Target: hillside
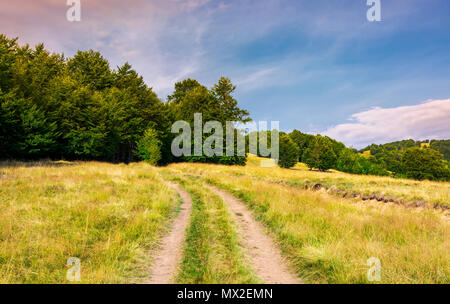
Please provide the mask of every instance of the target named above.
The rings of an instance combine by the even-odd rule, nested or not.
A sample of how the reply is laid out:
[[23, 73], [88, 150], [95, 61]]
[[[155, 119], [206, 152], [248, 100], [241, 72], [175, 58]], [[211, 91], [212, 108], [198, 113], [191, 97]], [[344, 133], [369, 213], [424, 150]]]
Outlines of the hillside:
[[450, 162], [450, 139], [442, 140], [426, 140], [416, 141], [412, 139], [407, 140], [397, 141], [394, 142], [378, 145], [373, 144], [364, 148], [359, 151], [362, 152], [370, 150], [372, 155], [375, 155], [383, 150], [391, 151], [395, 150], [396, 151], [402, 151], [408, 148], [415, 147], [420, 147], [427, 146], [439, 152], [444, 155], [444, 159]]
[[[177, 246], [178, 254], [172, 247], [163, 252], [180, 255], [180, 269], [169, 275], [178, 283], [232, 283], [291, 282], [298, 280], [308, 283], [367, 283], [367, 260], [373, 256], [382, 262], [382, 283], [448, 283], [450, 264], [448, 257], [450, 183], [396, 179], [388, 177], [362, 176], [333, 171], [327, 172], [310, 171], [304, 164], [298, 164], [292, 169], [259, 167], [263, 159], [250, 155], [246, 166], [229, 166], [209, 164], [179, 163], [157, 168], [143, 163], [121, 165], [93, 162], [0, 162], [0, 277], [2, 283], [67, 283], [65, 261], [70, 257], [79, 257], [82, 265], [82, 283], [114, 283], [147, 282], [161, 261], [157, 262], [161, 239], [177, 222], [181, 198], [192, 197], [192, 206], [184, 204], [191, 213], [190, 217], [183, 216], [188, 230]], [[180, 198], [167, 182], [178, 185], [186, 192]], [[273, 265], [274, 271], [260, 265]], [[256, 231], [248, 236], [249, 226]], [[258, 242], [268, 244], [258, 249]]]

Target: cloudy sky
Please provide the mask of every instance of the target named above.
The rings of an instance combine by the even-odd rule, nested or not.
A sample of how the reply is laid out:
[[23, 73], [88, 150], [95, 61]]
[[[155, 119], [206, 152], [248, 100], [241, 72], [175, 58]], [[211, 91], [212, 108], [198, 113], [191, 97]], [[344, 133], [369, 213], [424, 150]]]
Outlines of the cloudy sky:
[[0, 31], [10, 37], [19, 37], [21, 43], [35, 44], [43, 41], [48, 49], [71, 56], [78, 50], [94, 49], [100, 51], [115, 67], [127, 61], [139, 72], [163, 100], [170, 93], [175, 82], [190, 76], [209, 86], [222, 76], [228, 76], [237, 86], [236, 97], [242, 107], [249, 110], [254, 120], [278, 120], [282, 130], [298, 129], [310, 133], [324, 133], [358, 148], [373, 142], [380, 143], [401, 139], [450, 138], [450, 0], [381, 0], [381, 22], [368, 22], [366, 0], [218, 0], [81, 0], [82, 22], [68, 22], [66, 18], [67, 0], [0, 0]]

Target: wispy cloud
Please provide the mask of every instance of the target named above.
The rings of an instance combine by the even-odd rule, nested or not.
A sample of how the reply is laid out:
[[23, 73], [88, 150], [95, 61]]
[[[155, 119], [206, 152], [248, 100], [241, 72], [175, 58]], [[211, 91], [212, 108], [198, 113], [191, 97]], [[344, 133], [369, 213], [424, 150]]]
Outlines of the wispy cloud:
[[404, 106], [392, 108], [383, 108], [377, 107], [370, 110], [351, 115], [351, 123], [341, 124], [337, 125], [326, 130], [325, 134], [340, 141], [358, 148], [374, 143], [379, 144], [393, 141], [413, 138], [417, 140], [424, 139], [442, 139], [450, 137], [450, 99], [445, 100], [430, 100], [418, 105]]

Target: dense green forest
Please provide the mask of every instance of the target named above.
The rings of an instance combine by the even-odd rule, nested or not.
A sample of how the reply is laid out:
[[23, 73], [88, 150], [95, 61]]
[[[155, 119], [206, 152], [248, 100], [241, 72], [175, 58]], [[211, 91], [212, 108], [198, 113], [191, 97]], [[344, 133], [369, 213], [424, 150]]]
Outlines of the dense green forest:
[[202, 112], [204, 120], [215, 120], [223, 123], [227, 120], [245, 122], [249, 120], [247, 111], [239, 109], [232, 95], [235, 88], [227, 78], [222, 78], [210, 90], [191, 78], [175, 84], [175, 90], [166, 103], [161, 100], [128, 63], [111, 70], [109, 63], [100, 53], [92, 51], [80, 51], [72, 58], [67, 58], [61, 54], [53, 54], [47, 51], [41, 43], [32, 49], [28, 45], [19, 46], [16, 39], [9, 39], [1, 34], [0, 39], [0, 158], [29, 159], [49, 158], [58, 159], [102, 160], [116, 162], [128, 162], [148, 157], [150, 152], [156, 146], [145, 147], [144, 142], [157, 141], [156, 147], [160, 150], [159, 157], [152, 156], [151, 161], [155, 163], [166, 163], [177, 160], [202, 161], [232, 163], [245, 163], [245, 157], [231, 157], [202, 159], [188, 158], [174, 159], [169, 151], [172, 139], [171, 126], [175, 120], [184, 120], [192, 124], [194, 112]]
[[[39, 159], [44, 158], [76, 160], [99, 160], [115, 162], [127, 162], [144, 159], [154, 164], [165, 164], [176, 161], [206, 162], [245, 165], [246, 156], [239, 156], [236, 148], [233, 156], [225, 156], [225, 138], [223, 156], [188, 156], [174, 157], [171, 152], [171, 143], [176, 135], [171, 132], [172, 122], [184, 120], [194, 129], [194, 113], [202, 113], [203, 121], [219, 121], [224, 127], [227, 121], [250, 122], [249, 112], [239, 108], [237, 100], [233, 96], [235, 87], [228, 78], [223, 77], [209, 89], [192, 78], [174, 84], [174, 92], [163, 102], [152, 89], [146, 85], [142, 77], [127, 63], [112, 70], [109, 63], [98, 51], [80, 51], [72, 58], [48, 52], [41, 43], [33, 48], [18, 45], [17, 41], [0, 34], [0, 159]], [[372, 145], [360, 151], [347, 147], [342, 143], [325, 136], [307, 134], [295, 130], [288, 134], [280, 132], [279, 137], [280, 148], [279, 165], [286, 168], [292, 167], [299, 161], [306, 163], [310, 168], [325, 171], [331, 168], [346, 172], [360, 174], [388, 175], [420, 179], [449, 180], [450, 140], [434, 140], [417, 142], [410, 140], [380, 145]], [[271, 132], [267, 130], [268, 140], [262, 145], [270, 145]], [[245, 151], [249, 152], [248, 135]], [[210, 134], [202, 134], [203, 141]], [[259, 133], [257, 137], [259, 142], [262, 138]], [[241, 132], [235, 129], [235, 135]]]

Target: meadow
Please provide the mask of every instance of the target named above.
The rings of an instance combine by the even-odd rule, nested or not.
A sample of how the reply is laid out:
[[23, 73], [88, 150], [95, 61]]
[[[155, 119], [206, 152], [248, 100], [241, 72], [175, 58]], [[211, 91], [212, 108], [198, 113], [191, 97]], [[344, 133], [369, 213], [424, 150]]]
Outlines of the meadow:
[[264, 159], [250, 155], [247, 161], [247, 166], [243, 167], [235, 166], [196, 166], [189, 164], [184, 164], [177, 167], [187, 171], [199, 174], [207, 167], [208, 172], [223, 175], [238, 177], [251, 177], [258, 180], [279, 184], [284, 184], [301, 188], [308, 188], [321, 187], [328, 192], [342, 197], [364, 199], [364, 200], [377, 199], [411, 207], [422, 207], [435, 208], [447, 210], [450, 208], [450, 182], [423, 181], [367, 175], [350, 174], [331, 170], [327, 172], [312, 171], [308, 169], [306, 165], [299, 163], [291, 169], [287, 170], [278, 167], [266, 168], [260, 166], [261, 161], [267, 161]]
[[[71, 283], [66, 280], [66, 262], [69, 257], [79, 257], [82, 265], [82, 283], [140, 283], [148, 278], [153, 254], [161, 237], [169, 230], [171, 221], [177, 214], [180, 198], [165, 182], [170, 181], [180, 184], [191, 196], [193, 205], [182, 251], [183, 257], [175, 277], [177, 283], [262, 283], [248, 260], [234, 218], [224, 200], [209, 190], [208, 184], [224, 190], [240, 199], [273, 238], [295, 274], [305, 283], [367, 283], [368, 259], [374, 257], [381, 261], [381, 283], [450, 283], [450, 242], [448, 209], [441, 207], [449, 204], [450, 183], [406, 180], [383, 177], [353, 175], [337, 172], [311, 172], [300, 163], [294, 169], [260, 168], [258, 158], [250, 156], [246, 166], [226, 166], [206, 164], [180, 163], [162, 167], [154, 167], [144, 163], [114, 164], [95, 162], [0, 162], [0, 283]], [[391, 196], [393, 201], [377, 200], [373, 195]]]
[[151, 259], [150, 251], [166, 228], [179, 203], [176, 194], [163, 183], [155, 168], [145, 164], [117, 165], [94, 162], [58, 162], [24, 163], [2, 162], [0, 168], [0, 283], [71, 283], [66, 280], [67, 260], [71, 257], [78, 257], [81, 262], [81, 278], [83, 283], [116, 283], [135, 282], [146, 276]]
[[174, 164], [169, 167], [175, 171], [227, 190], [247, 204], [254, 212], [256, 218], [260, 221], [274, 234], [279, 245], [299, 276], [309, 283], [367, 283], [367, 260], [372, 257], [379, 258], [382, 266], [382, 283], [450, 283], [450, 240], [448, 210], [431, 207], [429, 200], [426, 206], [420, 207], [381, 202], [375, 199], [363, 201], [360, 197], [346, 198], [330, 193], [323, 188], [317, 191], [297, 186], [307, 183], [306, 179], [314, 183], [320, 182], [331, 187], [343, 183], [355, 191], [382, 191], [405, 198], [433, 199], [448, 205], [449, 183], [420, 182], [382, 177], [360, 176], [335, 172], [327, 173], [309, 171], [300, 164], [293, 170], [274, 168], [263, 168], [251, 163], [259, 160], [254, 157], [249, 159], [250, 164], [245, 167], [235, 167], [201, 164]]

